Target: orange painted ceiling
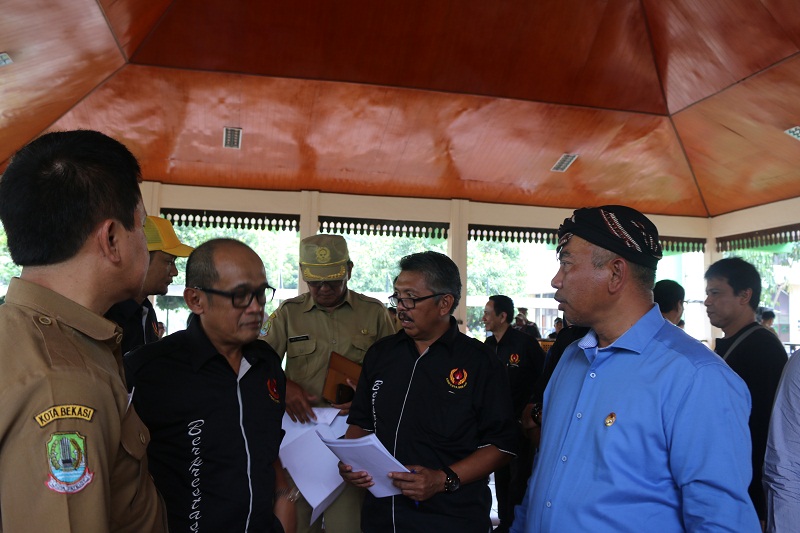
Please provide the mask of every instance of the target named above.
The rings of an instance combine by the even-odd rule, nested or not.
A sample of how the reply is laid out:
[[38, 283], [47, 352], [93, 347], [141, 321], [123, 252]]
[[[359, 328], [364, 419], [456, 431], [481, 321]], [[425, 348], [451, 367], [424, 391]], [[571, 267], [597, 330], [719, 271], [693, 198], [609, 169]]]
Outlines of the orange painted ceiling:
[[[476, 201], [568, 208], [622, 202], [649, 213], [706, 217], [800, 196], [800, 142], [783, 132], [800, 124], [800, 2], [796, 0], [415, 0], [293, 0], [4, 0], [0, 28], [0, 52], [8, 52], [14, 63], [0, 68], [0, 162], [43, 131], [81, 127], [99, 129], [124, 141], [141, 160], [146, 181], [252, 189], [311, 190], [372, 195], [470, 199]], [[242, 149], [222, 148], [223, 127], [242, 127]], [[549, 170], [564, 152], [579, 156], [564, 174]]]

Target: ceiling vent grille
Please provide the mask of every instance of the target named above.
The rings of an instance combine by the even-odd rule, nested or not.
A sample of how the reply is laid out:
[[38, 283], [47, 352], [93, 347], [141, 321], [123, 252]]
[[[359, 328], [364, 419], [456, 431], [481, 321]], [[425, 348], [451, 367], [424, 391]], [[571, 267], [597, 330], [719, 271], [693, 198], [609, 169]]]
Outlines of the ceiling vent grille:
[[242, 128], [225, 127], [224, 130], [223, 147], [228, 148], [241, 149], [242, 132]]
[[797, 140], [800, 140], [800, 126], [796, 126], [785, 131], [785, 133], [789, 135]]
[[578, 154], [563, 154], [551, 169], [551, 171], [556, 172], [565, 172], [574, 161], [578, 158]]

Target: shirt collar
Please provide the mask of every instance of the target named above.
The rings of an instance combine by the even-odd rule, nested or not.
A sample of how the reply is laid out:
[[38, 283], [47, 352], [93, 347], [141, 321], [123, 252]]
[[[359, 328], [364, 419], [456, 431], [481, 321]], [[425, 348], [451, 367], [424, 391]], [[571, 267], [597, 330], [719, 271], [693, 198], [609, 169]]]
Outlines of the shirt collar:
[[[193, 314], [186, 329], [186, 334], [190, 340], [191, 350], [190, 357], [193, 370], [196, 372], [216, 356], [222, 357], [207, 336], [202, 327], [200, 318]], [[265, 358], [265, 353], [258, 349], [260, 343], [265, 342], [258, 339], [242, 347], [243, 358], [253, 365], [259, 360]]]
[[[451, 315], [449, 318], [449, 326], [447, 331], [430, 345], [432, 347], [438, 344], [443, 344], [445, 348], [448, 352], [452, 351], [456, 339], [459, 332], [458, 324], [455, 318]], [[404, 329], [402, 329], [394, 335], [393, 338], [395, 344], [404, 342], [413, 344], [413, 339], [406, 333]]]
[[[654, 304], [652, 308], [621, 336], [608, 346], [599, 350], [607, 350], [613, 352], [622, 350], [640, 354], [643, 352], [646, 346], [653, 338], [657, 332], [664, 326], [665, 320], [661, 314], [658, 306]], [[595, 331], [592, 329], [579, 341], [578, 346], [588, 354], [591, 351], [595, 351], [598, 346], [598, 339]]]
[[93, 339], [104, 342], [121, 340], [121, 329], [113, 322], [106, 319], [74, 301], [56, 292], [37, 284], [18, 278], [13, 278], [10, 283], [6, 298], [7, 303], [29, 308], [43, 315], [53, 318]]
[[[305, 294], [308, 296], [303, 309], [303, 312], [308, 312], [316, 308], [322, 310], [326, 310], [316, 305], [310, 292]], [[344, 298], [343, 302], [333, 309], [338, 309], [346, 304], [353, 308], [353, 292], [348, 288]]]

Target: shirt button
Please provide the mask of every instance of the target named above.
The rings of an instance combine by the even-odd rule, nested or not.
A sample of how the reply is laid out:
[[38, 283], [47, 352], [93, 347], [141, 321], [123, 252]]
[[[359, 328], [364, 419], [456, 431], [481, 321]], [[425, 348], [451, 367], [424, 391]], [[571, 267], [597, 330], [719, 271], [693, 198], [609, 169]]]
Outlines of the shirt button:
[[596, 377], [596, 373], [595, 372], [591, 372], [590, 375], [591, 378], [595, 378]]
[[139, 434], [141, 443], [144, 444], [146, 443], [146, 439], [144, 434], [142, 433]]
[[582, 413], [577, 413], [576, 416], [576, 418], [581, 419], [582, 417]]
[[546, 503], [546, 507], [550, 508], [552, 506], [551, 501], [547, 501]]
[[331, 343], [335, 345], [336, 344], [336, 340], [332, 340]]
[[52, 322], [50, 318], [45, 316], [40, 316], [38, 319], [39, 322], [43, 325], [51, 325]]
[[123, 339], [123, 335], [121, 334], [120, 334], [116, 336], [115, 341], [117, 344], [121, 344], [121, 343]]
[[565, 455], [566, 456], [562, 456], [561, 460], [563, 461], [561, 462], [566, 462], [567, 460], [567, 456]]

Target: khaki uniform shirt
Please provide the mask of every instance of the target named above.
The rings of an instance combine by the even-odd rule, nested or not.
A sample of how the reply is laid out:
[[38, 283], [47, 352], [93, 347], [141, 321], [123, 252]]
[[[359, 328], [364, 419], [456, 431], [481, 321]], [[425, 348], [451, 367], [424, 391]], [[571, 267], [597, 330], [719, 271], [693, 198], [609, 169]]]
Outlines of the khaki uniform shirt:
[[394, 333], [393, 323], [384, 305], [376, 299], [348, 290], [345, 300], [340, 306], [330, 312], [316, 306], [309, 292], [285, 301], [269, 318], [263, 338], [282, 356], [286, 355], [286, 377], [297, 383], [308, 393], [319, 397], [317, 406], [327, 405], [321, 396], [326, 375], [330, 353], [334, 351], [353, 361], [361, 364], [368, 348], [377, 340]]
[[0, 531], [128, 532], [134, 533], [166, 531], [166, 517], [162, 502], [148, 473], [146, 452], [150, 434], [129, 403], [125, 384], [121, 375], [120, 342], [122, 337], [120, 328], [80, 305], [46, 288], [16, 278], [11, 281], [4, 305], [0, 306], [0, 406]]

